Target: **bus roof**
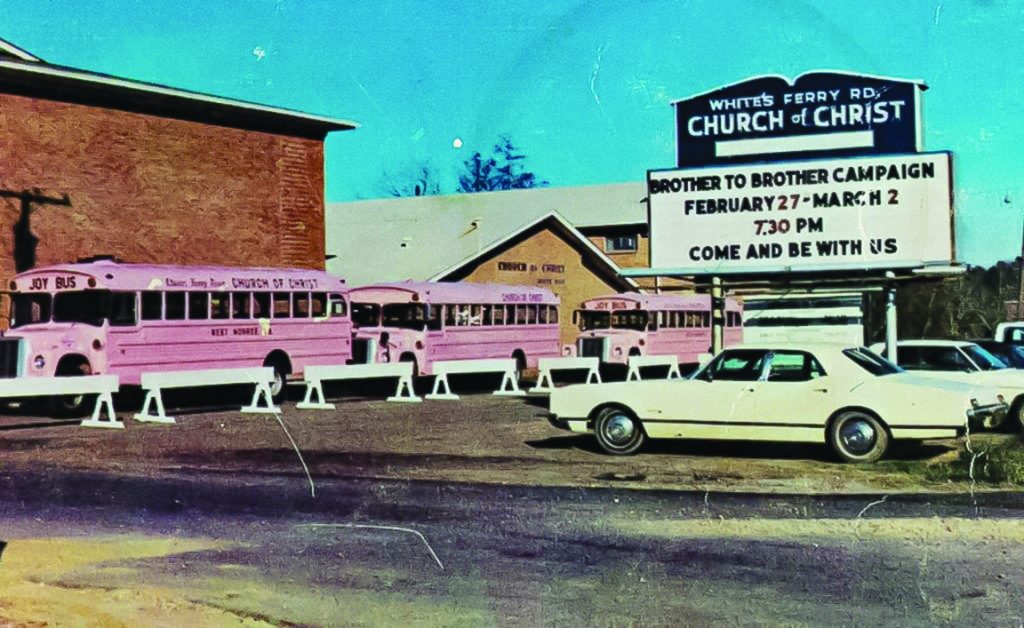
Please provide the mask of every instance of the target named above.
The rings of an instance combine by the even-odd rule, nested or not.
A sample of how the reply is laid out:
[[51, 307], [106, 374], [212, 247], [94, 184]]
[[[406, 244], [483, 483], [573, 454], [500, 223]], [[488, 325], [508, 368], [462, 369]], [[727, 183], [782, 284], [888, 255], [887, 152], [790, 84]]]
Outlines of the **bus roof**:
[[[631, 293], [621, 293], [588, 299], [582, 303], [582, 309], [597, 308], [599, 303], [614, 302], [622, 302], [623, 305], [609, 309], [669, 310], [686, 309], [693, 309], [708, 310], [711, 306], [711, 297], [707, 294], [650, 294], [629, 292]], [[726, 299], [726, 310], [738, 310], [740, 305], [733, 299]]]
[[56, 287], [52, 285], [32, 290], [31, 278], [43, 276], [82, 276], [96, 279], [96, 285], [60, 282], [67, 289], [82, 289], [88, 288], [119, 290], [213, 290], [227, 291], [280, 290], [345, 291], [344, 280], [320, 270], [285, 268], [168, 265], [150, 264], [130, 264], [107, 260], [54, 265], [32, 269], [16, 275], [10, 285], [11, 291], [50, 291]]
[[351, 302], [359, 302], [360, 298], [384, 302], [405, 302], [414, 300], [426, 303], [530, 303], [559, 304], [559, 298], [548, 289], [534, 286], [511, 285], [490, 283], [405, 281], [401, 282], [382, 283], [350, 288], [349, 293]]

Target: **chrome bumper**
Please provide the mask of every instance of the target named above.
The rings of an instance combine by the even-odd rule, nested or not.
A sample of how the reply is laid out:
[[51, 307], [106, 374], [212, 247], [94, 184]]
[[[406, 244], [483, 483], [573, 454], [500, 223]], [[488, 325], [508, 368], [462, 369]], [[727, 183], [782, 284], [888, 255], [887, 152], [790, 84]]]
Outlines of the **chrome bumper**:
[[1009, 407], [1005, 402], [992, 403], [994, 404], [982, 405], [975, 404], [967, 413], [969, 421], [973, 423], [982, 421], [990, 417], [996, 420], [991, 423], [998, 423], [1005, 417], [1008, 411]]

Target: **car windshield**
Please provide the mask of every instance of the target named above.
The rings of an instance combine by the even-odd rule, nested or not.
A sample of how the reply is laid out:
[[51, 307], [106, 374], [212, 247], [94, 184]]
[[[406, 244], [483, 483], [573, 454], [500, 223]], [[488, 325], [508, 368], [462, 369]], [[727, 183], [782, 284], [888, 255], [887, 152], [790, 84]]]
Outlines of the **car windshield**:
[[1004, 369], [1008, 367], [1007, 363], [994, 355], [987, 350], [977, 345], [967, 345], [961, 347], [961, 350], [968, 355], [973, 362], [983, 371]]
[[578, 310], [579, 314], [579, 326], [582, 331], [597, 329], [606, 329], [610, 327], [610, 313], [606, 311], [596, 311]]
[[903, 372], [902, 368], [864, 347], [844, 349], [842, 354], [864, 370], [875, 376], [883, 376]]

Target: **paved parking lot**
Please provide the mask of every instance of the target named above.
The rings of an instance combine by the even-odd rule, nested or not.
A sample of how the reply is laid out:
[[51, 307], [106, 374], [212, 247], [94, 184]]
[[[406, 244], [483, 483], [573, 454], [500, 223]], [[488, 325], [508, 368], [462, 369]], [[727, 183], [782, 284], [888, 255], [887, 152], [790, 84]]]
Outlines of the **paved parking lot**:
[[298, 481], [306, 481], [301, 464], [282, 426], [287, 428], [314, 478], [357, 477], [440, 480], [550, 486], [614, 486], [706, 490], [749, 490], [788, 493], [966, 490], [965, 484], [923, 480], [920, 474], [907, 474], [908, 461], [919, 466], [956, 457], [960, 443], [936, 442], [875, 465], [846, 465], [835, 462], [826, 446], [704, 441], [655, 441], [633, 457], [610, 457], [599, 452], [590, 436], [574, 435], [554, 429], [546, 422], [546, 398], [501, 398], [479, 392], [455, 401], [425, 401], [420, 404], [401, 404], [343, 396], [334, 411], [308, 411], [295, 408], [294, 400], [285, 403], [279, 421], [272, 415], [245, 415], [226, 409], [211, 411], [194, 406], [168, 410], [179, 418], [175, 426], [134, 423], [127, 411], [119, 412], [127, 427], [123, 430], [88, 429], [38, 416], [6, 415], [0, 419], [0, 447], [5, 465], [52, 466], [93, 469], [150, 476], [164, 472], [238, 472], [295, 475]]

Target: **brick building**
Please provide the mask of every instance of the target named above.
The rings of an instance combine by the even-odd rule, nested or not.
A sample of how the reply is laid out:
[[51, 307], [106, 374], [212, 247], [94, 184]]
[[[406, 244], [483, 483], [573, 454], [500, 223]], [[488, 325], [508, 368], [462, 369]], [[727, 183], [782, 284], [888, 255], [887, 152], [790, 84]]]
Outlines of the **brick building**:
[[218, 97], [49, 64], [0, 39], [0, 255], [0, 281], [26, 268], [99, 255], [113, 255], [130, 262], [306, 267], [324, 268], [324, 199], [323, 142], [328, 132], [355, 129], [353, 122]]

